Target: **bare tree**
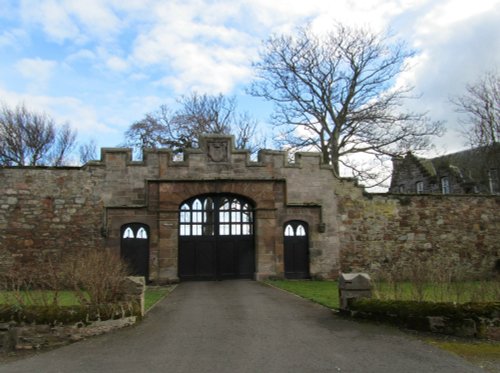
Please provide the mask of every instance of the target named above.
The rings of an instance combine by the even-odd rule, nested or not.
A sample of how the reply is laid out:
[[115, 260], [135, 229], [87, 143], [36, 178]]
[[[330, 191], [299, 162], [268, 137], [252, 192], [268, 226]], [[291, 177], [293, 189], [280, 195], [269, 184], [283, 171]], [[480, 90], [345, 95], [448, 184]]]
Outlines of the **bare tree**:
[[76, 133], [66, 124], [59, 128], [56, 125], [54, 121], [50, 116], [29, 110], [24, 104], [11, 108], [4, 104], [0, 111], [0, 164], [10, 166], [28, 166], [47, 165], [58, 166], [63, 165], [66, 161], [68, 154], [75, 145], [76, 137]]
[[352, 160], [352, 154], [368, 154], [382, 162], [391, 157], [402, 154], [410, 150], [422, 150], [429, 146], [429, 136], [441, 133], [442, 123], [428, 121], [424, 114], [405, 111], [401, 108], [405, 98], [409, 98], [413, 88], [396, 84], [398, 75], [407, 69], [407, 59], [414, 55], [401, 43], [394, 43], [386, 36], [337, 24], [329, 34], [318, 36], [308, 27], [298, 29], [295, 35], [274, 36], [266, 41], [259, 61], [254, 64], [257, 78], [250, 88], [250, 94], [272, 101], [275, 105], [272, 122], [284, 129], [281, 136], [281, 144], [293, 149], [314, 149], [322, 152], [323, 162], [332, 165], [337, 176], [341, 165], [350, 169], [354, 175], [366, 181], [374, 178], [366, 168], [358, 167]]
[[87, 143], [80, 145], [79, 149], [80, 163], [83, 164], [87, 163], [89, 161], [97, 159], [97, 146], [94, 138]]
[[76, 145], [76, 138], [77, 134], [76, 131], [72, 130], [68, 123], [65, 123], [57, 132], [55, 141], [52, 148], [52, 159], [50, 163], [54, 166], [62, 166], [66, 161], [69, 155], [72, 151]]
[[496, 74], [492, 72], [487, 72], [479, 79], [474, 83], [466, 85], [464, 94], [451, 99], [452, 103], [456, 106], [456, 111], [465, 115], [465, 119], [460, 121], [466, 127], [464, 133], [472, 147], [481, 147], [493, 145], [499, 142], [500, 134], [500, 77]]
[[139, 152], [144, 148], [160, 148], [163, 144], [163, 139], [172, 137], [170, 133], [170, 122], [172, 114], [170, 110], [166, 105], [162, 105], [158, 111], [148, 114], [142, 119], [133, 123], [125, 133], [126, 145], [134, 147]]
[[198, 139], [203, 134], [234, 134], [236, 138], [236, 144], [238, 148], [255, 148], [252, 141], [255, 141], [256, 123], [247, 113], [241, 114], [237, 113], [237, 105], [234, 97], [227, 97], [221, 94], [215, 96], [204, 94], [193, 93], [188, 96], [183, 96], [178, 100], [179, 108], [175, 111], [163, 104], [158, 111], [148, 114], [142, 119], [132, 124], [125, 134], [126, 144], [134, 147], [138, 152], [143, 148], [151, 148], [168, 147], [178, 153], [187, 148], [195, 148], [199, 146]]

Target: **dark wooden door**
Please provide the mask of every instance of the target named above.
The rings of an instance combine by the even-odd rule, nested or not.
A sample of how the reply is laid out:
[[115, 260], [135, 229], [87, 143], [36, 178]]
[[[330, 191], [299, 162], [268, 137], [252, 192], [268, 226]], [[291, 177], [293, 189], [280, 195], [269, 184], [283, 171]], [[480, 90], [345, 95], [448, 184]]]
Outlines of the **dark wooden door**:
[[300, 221], [290, 221], [285, 224], [284, 231], [284, 253], [285, 277], [291, 279], [305, 279], [310, 277], [309, 272], [309, 246], [308, 227], [307, 223]]
[[144, 276], [147, 282], [149, 275], [149, 227], [146, 225], [138, 223], [133, 223], [122, 226], [121, 231], [121, 256], [128, 265], [130, 275], [139, 276]]
[[179, 278], [183, 280], [208, 280], [238, 278], [253, 278], [255, 270], [255, 257], [253, 227], [253, 207], [251, 203], [242, 197], [230, 195], [206, 195], [193, 198], [183, 203], [180, 208], [179, 223], [179, 252], [178, 260]]

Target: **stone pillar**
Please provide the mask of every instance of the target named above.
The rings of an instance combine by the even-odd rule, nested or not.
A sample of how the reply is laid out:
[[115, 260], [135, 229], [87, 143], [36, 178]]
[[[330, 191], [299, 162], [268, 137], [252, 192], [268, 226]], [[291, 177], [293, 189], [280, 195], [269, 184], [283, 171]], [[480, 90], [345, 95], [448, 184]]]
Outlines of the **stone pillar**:
[[272, 209], [263, 209], [256, 211], [256, 234], [255, 238], [256, 242], [256, 271], [255, 280], [261, 280], [276, 276], [276, 225], [277, 227], [276, 211]]
[[146, 289], [144, 277], [140, 276], [130, 276], [126, 277], [123, 285], [123, 289], [124, 297], [126, 301], [135, 302], [140, 305], [140, 316], [144, 316], [145, 312], [144, 306], [145, 298], [145, 289]]
[[371, 280], [369, 275], [365, 273], [341, 273], [339, 279], [338, 285], [339, 291], [340, 309], [343, 311], [348, 311], [352, 300], [362, 298], [371, 298]]

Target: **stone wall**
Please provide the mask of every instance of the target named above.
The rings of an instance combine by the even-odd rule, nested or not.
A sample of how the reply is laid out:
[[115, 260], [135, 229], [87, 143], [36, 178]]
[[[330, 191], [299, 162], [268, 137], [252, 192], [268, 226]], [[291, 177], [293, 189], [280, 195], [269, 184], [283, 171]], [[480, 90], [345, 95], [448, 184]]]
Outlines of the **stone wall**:
[[[201, 148], [187, 151], [183, 161], [174, 161], [172, 152], [165, 150], [145, 151], [143, 161], [132, 161], [131, 149], [102, 149], [101, 160], [92, 162], [81, 168], [0, 168], [0, 265], [6, 265], [15, 258], [31, 258], [37, 254], [51, 251], [62, 252], [97, 247], [107, 248], [120, 253], [121, 227], [132, 222], [149, 226], [149, 280], [164, 282], [177, 281], [179, 208], [183, 201], [198, 195], [227, 193], [239, 195], [252, 201], [255, 209], [255, 227], [256, 279], [284, 275], [284, 255], [283, 232], [285, 221], [304, 220], [309, 227], [310, 275], [320, 278], [337, 278], [339, 270], [376, 269], [407, 252], [429, 252], [451, 250], [470, 260], [475, 267], [485, 266], [498, 257], [499, 227], [498, 214], [499, 206], [498, 197], [452, 196], [417, 196], [367, 195], [351, 180], [336, 178], [330, 167], [321, 164], [321, 155], [316, 153], [299, 153], [292, 163], [285, 152], [260, 151], [258, 161], [252, 161], [248, 152], [234, 149], [232, 137], [211, 136], [201, 140]], [[222, 153], [211, 153], [215, 149], [222, 149]]]
[[[396, 262], [408, 270], [421, 261], [428, 260], [436, 266], [442, 265], [444, 270], [449, 270], [444, 263], [459, 262], [469, 276], [481, 276], [491, 274], [500, 259], [500, 197], [495, 197], [462, 195], [461, 196], [419, 195], [363, 195], [360, 189], [345, 187], [343, 193], [339, 193], [338, 205], [340, 221], [341, 258], [340, 262], [342, 271], [364, 271], [373, 274], [393, 268]], [[442, 259], [439, 265], [438, 259]]]
[[0, 250], [1, 264], [7, 264], [14, 258], [21, 260], [29, 260], [40, 255], [55, 252], [78, 250], [103, 246], [102, 234], [103, 222], [103, 206], [101, 194], [96, 192], [96, 180], [85, 170], [77, 168], [0, 168]]
[[[283, 231], [285, 222], [293, 219], [304, 220], [310, 228], [311, 265], [310, 272], [314, 277], [333, 278], [338, 272], [338, 260], [339, 244], [334, 190], [337, 181], [330, 167], [322, 165], [320, 155], [315, 153], [299, 153], [292, 164], [285, 152], [261, 151], [257, 161], [251, 160], [249, 152], [234, 149], [233, 138], [226, 136], [212, 136], [202, 140], [200, 149], [187, 150], [182, 161], [175, 161], [172, 153], [167, 150], [145, 151], [143, 161], [133, 161], [131, 149], [101, 149], [101, 160], [91, 162], [81, 168], [0, 168], [0, 261], [5, 264], [14, 258], [32, 258], [35, 254], [48, 251], [61, 252], [74, 249], [81, 250], [90, 247], [105, 247], [120, 253], [121, 227], [130, 223], [140, 223], [149, 226], [150, 279], [159, 282], [177, 281], [178, 241], [178, 223], [179, 209], [182, 202], [197, 195], [225, 193], [235, 194], [252, 200], [255, 208], [256, 278], [283, 275]], [[223, 154], [210, 154], [212, 144], [222, 145]]]

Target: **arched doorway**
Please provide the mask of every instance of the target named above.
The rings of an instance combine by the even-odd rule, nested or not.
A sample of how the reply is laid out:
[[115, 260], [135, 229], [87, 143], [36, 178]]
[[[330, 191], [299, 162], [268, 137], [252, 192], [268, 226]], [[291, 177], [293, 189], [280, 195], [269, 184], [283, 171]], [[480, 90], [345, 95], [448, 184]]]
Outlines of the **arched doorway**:
[[254, 227], [254, 211], [252, 203], [243, 197], [232, 195], [219, 195], [213, 194], [194, 197], [182, 203], [180, 207], [179, 220], [179, 246], [178, 267], [180, 279], [213, 279], [236, 278], [253, 278], [255, 270]]
[[128, 265], [129, 269], [131, 275], [140, 276], [144, 276], [147, 282], [149, 275], [149, 228], [147, 225], [138, 223], [130, 223], [122, 226], [121, 229], [121, 256]]
[[285, 223], [284, 228], [284, 255], [285, 277], [291, 279], [302, 279], [309, 278], [309, 248], [308, 225], [306, 222], [296, 220]]

